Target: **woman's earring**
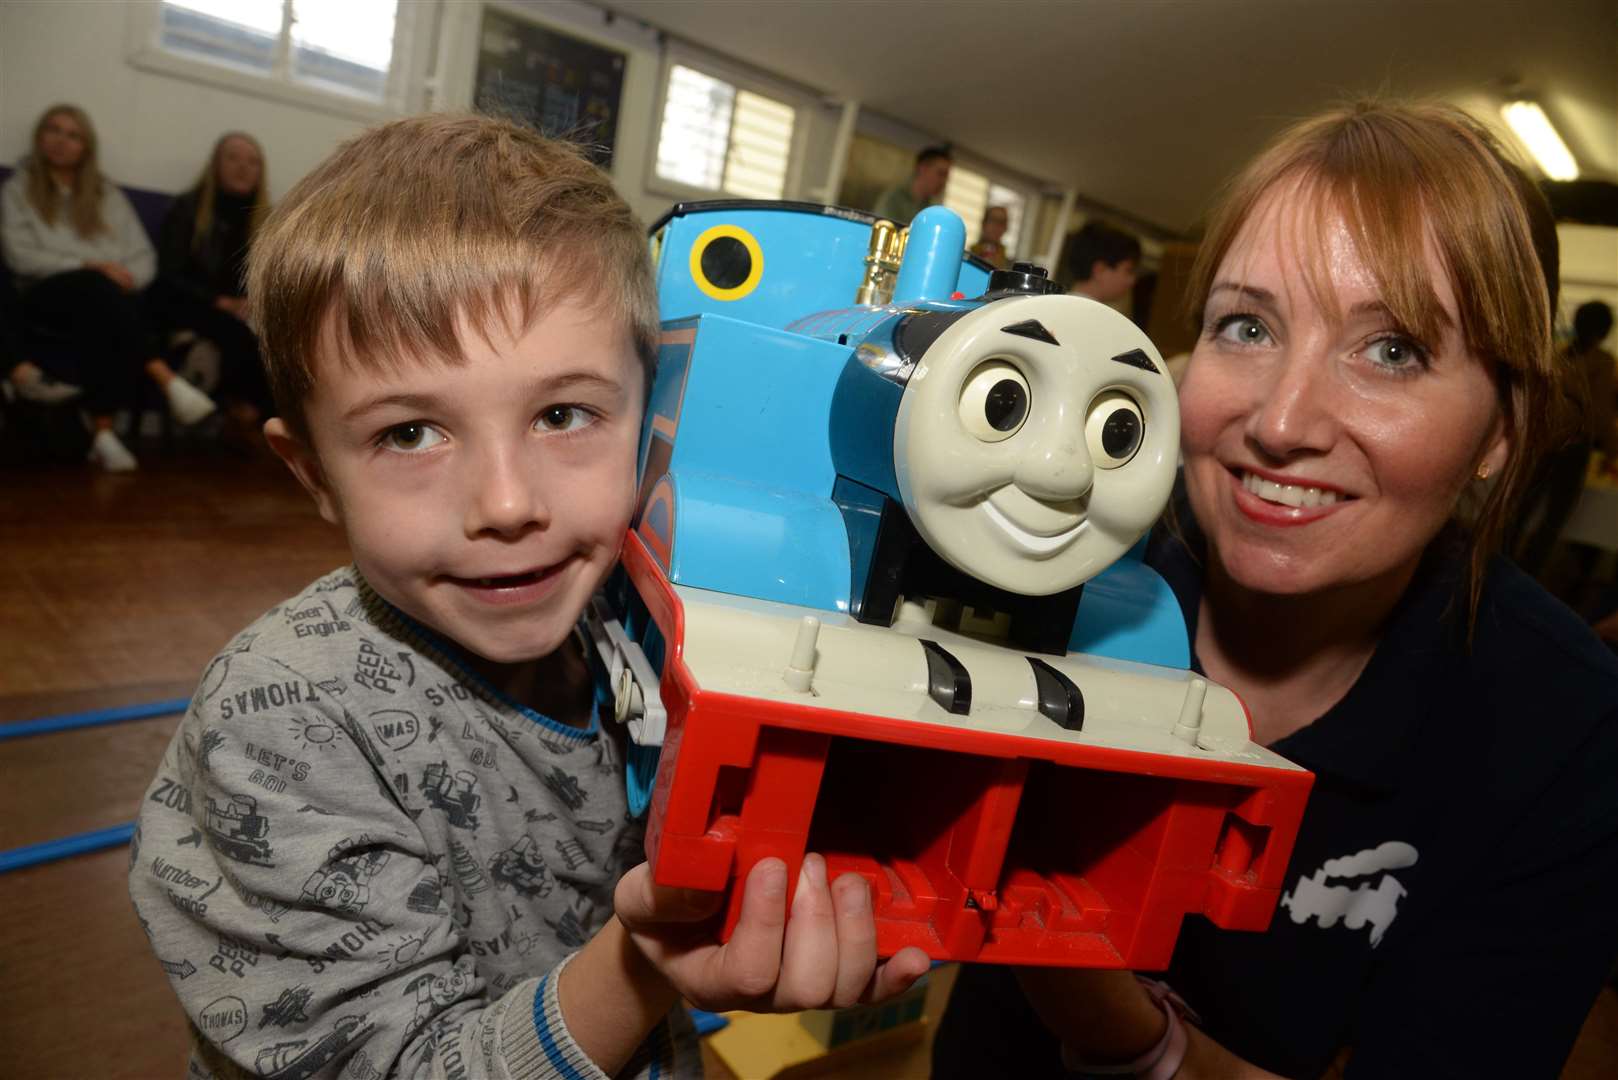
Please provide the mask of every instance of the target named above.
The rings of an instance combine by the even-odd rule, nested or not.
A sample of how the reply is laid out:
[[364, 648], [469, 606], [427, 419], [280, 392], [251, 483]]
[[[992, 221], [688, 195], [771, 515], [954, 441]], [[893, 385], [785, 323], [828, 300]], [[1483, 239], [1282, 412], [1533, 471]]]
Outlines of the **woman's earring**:
[[1487, 479], [1491, 472], [1491, 468], [1487, 462], [1483, 462], [1477, 467], [1475, 475], [1477, 480], [1481, 481]]

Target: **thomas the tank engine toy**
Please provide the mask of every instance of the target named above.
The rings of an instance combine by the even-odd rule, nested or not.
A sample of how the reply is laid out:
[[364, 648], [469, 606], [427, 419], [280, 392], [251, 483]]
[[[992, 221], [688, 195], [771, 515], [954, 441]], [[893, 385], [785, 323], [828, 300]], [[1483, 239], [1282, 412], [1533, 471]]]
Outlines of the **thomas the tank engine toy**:
[[963, 254], [964, 226], [948, 209], [925, 210], [907, 232], [858, 212], [800, 204], [730, 202], [679, 206], [654, 229], [653, 250], [665, 327], [641, 445], [640, 501], [619, 574], [586, 619], [632, 736], [631, 797], [650, 804], [646, 851], [660, 883], [732, 892], [725, 932], [740, 911], [739, 882], [761, 857], [783, 857], [792, 873], [808, 850], [825, 854], [830, 873], [860, 872], [871, 886], [883, 956], [913, 943], [940, 959], [1095, 966], [1163, 967], [1187, 912], [1236, 929], [1268, 924], [1312, 777], [1252, 742], [1241, 702], [1190, 672], [1184, 619], [1165, 583], [1138, 559], [1138, 547], [1170, 496], [1179, 441], [1175, 389], [1149, 339], [1103, 304], [1061, 294], [1030, 264], [995, 273]]

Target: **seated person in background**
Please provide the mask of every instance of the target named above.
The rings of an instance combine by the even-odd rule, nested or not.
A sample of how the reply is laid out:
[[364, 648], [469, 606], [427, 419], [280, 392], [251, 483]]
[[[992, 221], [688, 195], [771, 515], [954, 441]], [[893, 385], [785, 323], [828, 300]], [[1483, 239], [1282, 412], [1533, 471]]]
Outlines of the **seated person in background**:
[[32, 403], [51, 405], [73, 400], [82, 394], [82, 388], [56, 381], [35, 363], [25, 358], [21, 330], [22, 321], [21, 306], [9, 276], [0, 275], [0, 374], [8, 391], [7, 400], [13, 396]]
[[1099, 221], [1090, 221], [1068, 237], [1061, 264], [1070, 282], [1068, 292], [1111, 305], [1130, 295], [1137, 278], [1141, 253], [1141, 244], [1134, 235]]
[[1618, 648], [1618, 609], [1599, 619], [1593, 624], [1592, 629], [1604, 640]]
[[[1201, 328], [1180, 392], [1185, 495], [1151, 537], [1146, 558], [1174, 588], [1188, 622], [1196, 668], [1244, 699], [1255, 740], [1316, 774], [1272, 925], [1263, 933], [1228, 933], [1195, 916], [1185, 921], [1166, 980], [1200, 1018], [1123, 971], [964, 967], [933, 1048], [936, 1079], [1092, 1075], [1200, 1078], [1317, 1077], [1347, 1057], [1347, 1077], [1555, 1077], [1618, 953], [1618, 661], [1576, 616], [1498, 553], [1499, 539], [1563, 409], [1567, 368], [1552, 351], [1558, 240], [1546, 200], [1482, 125], [1451, 107], [1365, 104], [1334, 111], [1292, 127], [1244, 170], [1211, 220], [1188, 288]], [[1453, 521], [1458, 502], [1494, 476], [1470, 531]]]
[[[766, 858], [749, 874], [741, 918], [728, 944], [714, 942], [720, 897], [655, 886], [642, 859], [644, 826], [628, 813], [624, 738], [575, 624], [614, 564], [634, 506], [637, 444], [660, 329], [644, 230], [603, 173], [571, 146], [502, 120], [441, 114], [392, 122], [350, 141], [291, 190], [255, 238], [247, 284], [278, 409], [265, 434], [329, 520], [344, 529], [354, 559], [250, 625], [213, 661], [166, 752], [152, 790], [185, 795], [146, 799], [131, 851], [131, 897], [194, 1027], [190, 1076], [286, 1075], [528, 1077], [701, 1076], [700, 1054], [680, 997], [709, 1009], [794, 1010], [895, 994], [928, 968], [914, 947], [879, 965], [870, 895], [857, 874], [829, 883], [821, 856], [807, 856], [788, 918], [786, 866]], [[258, 1021], [226, 1031], [206, 1021], [222, 997], [245, 999]]]
[[1567, 444], [1546, 455], [1517, 517], [1519, 528], [1537, 516], [1539, 521], [1517, 555], [1520, 567], [1537, 576], [1545, 569], [1562, 531], [1577, 506], [1582, 493], [1592, 451], [1598, 449], [1608, 455], [1618, 457], [1618, 432], [1615, 428], [1615, 361], [1613, 355], [1600, 347], [1614, 326], [1612, 308], [1600, 301], [1590, 301], [1577, 308], [1574, 317], [1574, 337], [1561, 361], [1569, 367], [1571, 395], [1578, 414]]
[[1009, 224], [1009, 214], [1007, 208], [1002, 206], [991, 206], [986, 209], [981, 222], [979, 239], [968, 251], [1001, 269], [1010, 268], [1010, 257], [1002, 241]]
[[[124, 194], [98, 170], [95, 132], [86, 113], [74, 105], [56, 105], [46, 110], [34, 128], [33, 151], [0, 191], [0, 249], [21, 290], [25, 323], [70, 342], [70, 356], [53, 358], [49, 374], [83, 391], [82, 405], [93, 417], [96, 430], [90, 459], [109, 471], [131, 471], [138, 463], [111, 428], [117, 409], [138, 407], [142, 375], [162, 386], [171, 412], [181, 423], [193, 423], [214, 412], [214, 403], [155, 356], [140, 293], [155, 276], [155, 256], [142, 226]], [[31, 382], [45, 373], [28, 372], [23, 378]]]
[[165, 218], [159, 238], [157, 278], [148, 295], [165, 340], [176, 331], [189, 330], [212, 342], [220, 352], [219, 393], [233, 419], [244, 429], [255, 429], [273, 407], [260, 358], [257, 337], [247, 324], [244, 269], [253, 232], [268, 210], [266, 173], [261, 148], [251, 136], [234, 131], [220, 137], [196, 185], [176, 199]]
[[946, 145], [925, 147], [916, 156], [912, 175], [909, 180], [888, 189], [880, 196], [873, 211], [876, 216], [890, 220], [901, 226], [907, 226], [917, 214], [940, 200], [947, 185], [953, 160], [950, 148]]

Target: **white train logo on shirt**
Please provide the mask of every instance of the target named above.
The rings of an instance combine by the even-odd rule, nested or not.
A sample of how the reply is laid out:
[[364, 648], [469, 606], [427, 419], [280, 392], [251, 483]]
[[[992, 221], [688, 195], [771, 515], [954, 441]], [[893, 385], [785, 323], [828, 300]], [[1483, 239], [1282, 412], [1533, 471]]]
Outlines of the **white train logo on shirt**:
[[[1347, 857], [1327, 860], [1313, 875], [1300, 877], [1294, 890], [1282, 895], [1280, 906], [1289, 911], [1293, 923], [1302, 924], [1313, 918], [1322, 929], [1330, 928], [1341, 920], [1347, 929], [1354, 930], [1370, 925], [1370, 946], [1377, 947], [1396, 916], [1398, 901], [1408, 893], [1405, 888], [1389, 871], [1413, 866], [1420, 858], [1414, 846], [1398, 841], [1390, 841]], [[1380, 881], [1353, 886], [1328, 884], [1328, 879], [1362, 877], [1382, 872]]]

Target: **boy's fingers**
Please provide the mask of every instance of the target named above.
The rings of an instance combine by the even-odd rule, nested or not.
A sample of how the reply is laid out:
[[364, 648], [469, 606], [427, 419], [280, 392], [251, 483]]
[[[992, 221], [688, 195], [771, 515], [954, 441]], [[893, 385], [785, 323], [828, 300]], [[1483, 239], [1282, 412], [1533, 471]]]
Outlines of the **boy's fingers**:
[[846, 1007], [857, 1002], [871, 981], [877, 962], [875, 925], [868, 885], [861, 875], [849, 873], [839, 877], [832, 887], [832, 899], [836, 914], [838, 966], [831, 1003], [837, 1007]]
[[652, 877], [648, 863], [642, 863], [624, 875], [615, 891], [614, 905], [620, 921], [631, 927], [661, 923], [685, 923], [702, 921], [715, 915], [723, 902], [723, 894], [657, 885]]
[[775, 985], [781, 969], [782, 943], [786, 920], [787, 873], [785, 863], [775, 857], [756, 863], [746, 879], [741, 910], [731, 938], [715, 955], [716, 977], [720, 985], [743, 997], [755, 998], [767, 995]]
[[780, 979], [775, 996], [777, 1007], [800, 1008], [820, 1007], [830, 1000], [836, 988], [839, 961], [838, 928], [827, 879], [824, 859], [818, 854], [807, 854], [804, 859], [785, 934]]
[[880, 1002], [903, 992], [919, 977], [927, 972], [931, 963], [925, 952], [916, 947], [912, 946], [904, 949], [878, 967], [865, 1000], [872, 1002]]

